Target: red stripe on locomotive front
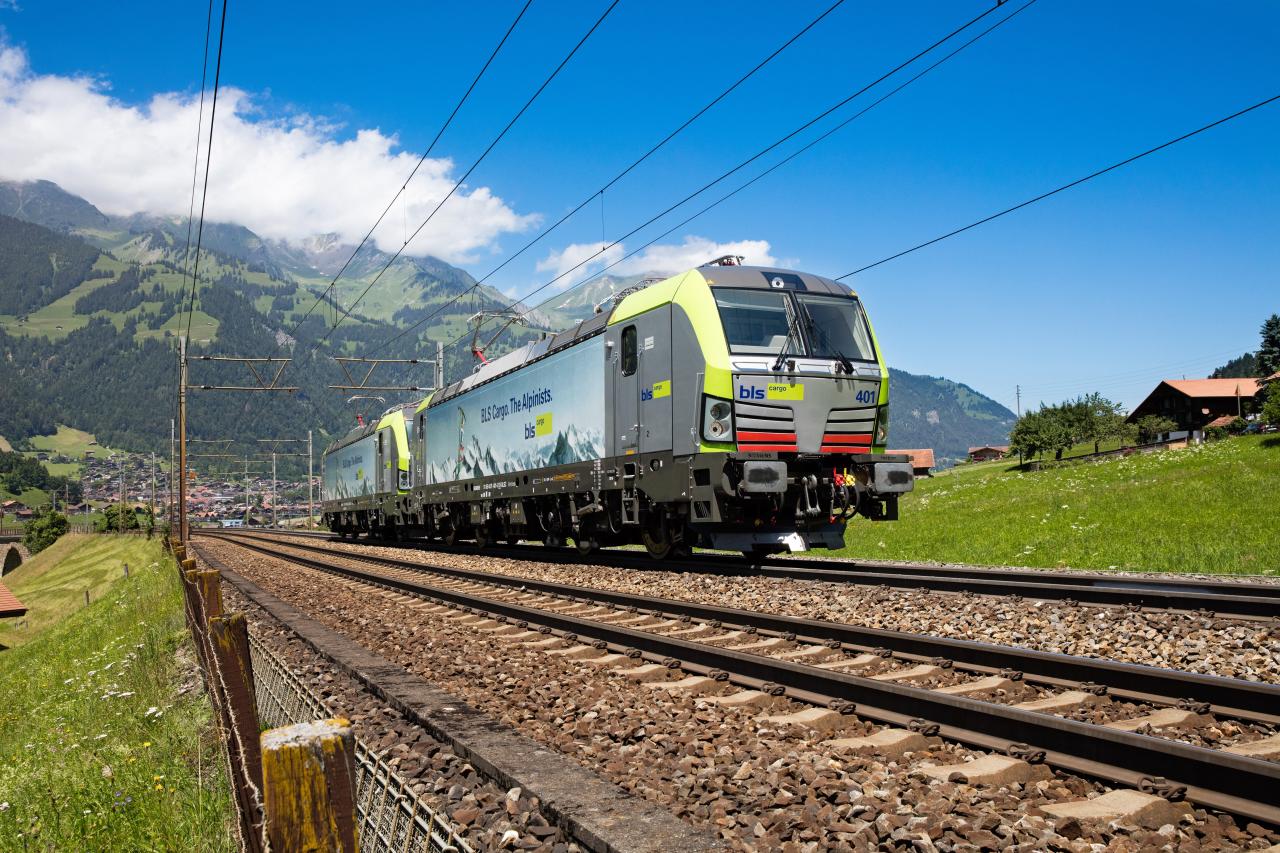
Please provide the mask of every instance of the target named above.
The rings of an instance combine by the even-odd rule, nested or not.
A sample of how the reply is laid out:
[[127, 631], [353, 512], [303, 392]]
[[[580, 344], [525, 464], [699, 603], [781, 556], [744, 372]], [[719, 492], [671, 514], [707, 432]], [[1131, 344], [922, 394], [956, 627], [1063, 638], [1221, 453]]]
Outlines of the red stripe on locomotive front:
[[823, 436], [822, 442], [825, 444], [847, 444], [870, 445], [873, 437], [869, 434], [850, 434], [828, 433]]
[[766, 432], [740, 431], [737, 435], [739, 443], [770, 442], [786, 442], [795, 443], [797, 439], [795, 432]]

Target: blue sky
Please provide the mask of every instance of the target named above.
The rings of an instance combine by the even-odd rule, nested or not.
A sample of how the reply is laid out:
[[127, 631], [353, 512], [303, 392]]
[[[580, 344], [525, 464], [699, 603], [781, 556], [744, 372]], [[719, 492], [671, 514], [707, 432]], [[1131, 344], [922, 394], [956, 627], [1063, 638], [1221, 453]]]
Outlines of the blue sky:
[[[1040, 2], [913, 86], [664, 242], [695, 235], [714, 242], [767, 241], [771, 257], [806, 270], [836, 276], [990, 213], [1280, 92], [1280, 6], [1269, 2]], [[1132, 406], [1163, 376], [1200, 375], [1257, 343], [1257, 327], [1280, 306], [1280, 106], [1276, 104], [1070, 192], [852, 279], [867, 304], [891, 365], [963, 381], [1013, 408], [1015, 385], [1024, 386], [1023, 405], [1097, 389]], [[481, 275], [529, 238], [534, 217], [554, 221], [825, 8], [826, 3], [623, 2], [469, 181], [500, 198], [506, 212], [461, 252], [468, 270]], [[408, 151], [420, 153], [518, 9], [513, 1], [368, 7], [319, 2], [294, 7], [230, 2], [222, 82], [248, 94], [240, 113], [247, 124], [307, 120], [316, 133], [338, 142], [375, 128]], [[988, 7], [976, 2], [847, 3], [608, 194], [588, 209], [493, 280], [510, 293], [526, 292], [550, 278], [534, 266], [569, 245], [613, 239]], [[24, 52], [30, 75], [90, 79], [116, 103], [144, 107], [158, 94], [197, 92], [204, 4], [132, 3], [126, 13], [108, 4], [21, 0], [0, 5], [5, 43]], [[535, 0], [528, 14], [437, 150], [463, 171], [607, 4]], [[392, 168], [343, 206], [371, 222], [397, 187]], [[627, 242], [629, 250], [684, 217], [678, 215]], [[332, 231], [321, 205], [306, 230]], [[756, 166], [765, 167], [807, 139], [806, 135]], [[232, 178], [214, 140], [215, 171]], [[177, 157], [190, 175], [190, 147]], [[323, 190], [323, 173], [305, 180]]]

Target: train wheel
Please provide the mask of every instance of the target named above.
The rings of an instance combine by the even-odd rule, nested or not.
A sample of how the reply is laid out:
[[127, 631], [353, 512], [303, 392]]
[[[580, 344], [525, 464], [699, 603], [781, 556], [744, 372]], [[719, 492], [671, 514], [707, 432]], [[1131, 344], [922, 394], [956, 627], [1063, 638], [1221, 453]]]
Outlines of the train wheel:
[[651, 557], [662, 561], [672, 555], [676, 547], [670, 536], [669, 532], [664, 526], [658, 530], [652, 530], [647, 527], [642, 530], [641, 536], [643, 544]]
[[486, 548], [491, 542], [491, 537], [485, 524], [481, 524], [474, 529], [474, 539], [475, 543], [478, 548]]
[[579, 554], [586, 556], [599, 549], [599, 545], [597, 541], [593, 536], [585, 535], [579, 538], [575, 538], [575, 546]]
[[447, 546], [452, 547], [457, 545], [460, 537], [458, 528], [451, 523], [447, 530], [442, 533], [442, 542]]

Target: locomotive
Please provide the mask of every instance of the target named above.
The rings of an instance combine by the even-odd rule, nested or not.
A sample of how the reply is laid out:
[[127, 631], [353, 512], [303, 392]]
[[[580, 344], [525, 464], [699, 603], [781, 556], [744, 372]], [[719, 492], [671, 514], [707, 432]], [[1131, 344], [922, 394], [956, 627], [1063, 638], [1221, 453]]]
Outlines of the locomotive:
[[846, 520], [858, 514], [872, 520], [896, 520], [899, 496], [914, 487], [909, 457], [887, 455], [888, 373], [861, 302], [851, 288], [827, 278], [790, 270], [744, 266], [733, 256], [624, 292], [578, 325], [511, 351], [413, 405], [397, 406], [331, 444], [323, 453], [322, 511], [328, 528], [343, 536], [441, 538], [446, 544], [539, 541], [554, 547], [573, 543], [583, 554], [604, 546], [641, 543], [655, 559], [686, 554], [695, 546], [756, 555], [842, 546]]

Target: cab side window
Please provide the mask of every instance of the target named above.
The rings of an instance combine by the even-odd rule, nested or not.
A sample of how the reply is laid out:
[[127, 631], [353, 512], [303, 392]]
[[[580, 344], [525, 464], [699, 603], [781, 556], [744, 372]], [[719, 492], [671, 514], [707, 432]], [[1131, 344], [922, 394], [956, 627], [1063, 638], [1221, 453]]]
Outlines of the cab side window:
[[624, 328], [621, 337], [621, 368], [624, 376], [633, 375], [636, 371], [638, 363], [637, 336], [636, 326], [632, 325]]

